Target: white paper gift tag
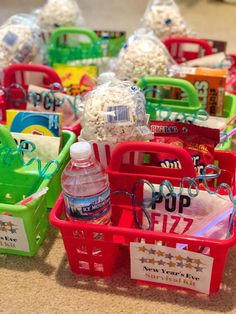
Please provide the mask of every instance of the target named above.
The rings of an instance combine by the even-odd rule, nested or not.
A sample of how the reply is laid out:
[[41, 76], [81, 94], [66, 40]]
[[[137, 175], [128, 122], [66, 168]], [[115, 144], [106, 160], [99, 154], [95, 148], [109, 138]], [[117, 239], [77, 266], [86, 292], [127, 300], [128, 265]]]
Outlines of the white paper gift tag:
[[29, 246], [24, 226], [23, 220], [22, 218], [7, 216], [9, 215], [0, 215], [0, 248], [6, 249], [17, 250], [28, 252], [29, 252]]
[[131, 276], [132, 279], [147, 281], [163, 284], [172, 285], [185, 288], [204, 293], [209, 294], [213, 262], [213, 258], [205, 255], [189, 251], [162, 246], [142, 243], [130, 243]]

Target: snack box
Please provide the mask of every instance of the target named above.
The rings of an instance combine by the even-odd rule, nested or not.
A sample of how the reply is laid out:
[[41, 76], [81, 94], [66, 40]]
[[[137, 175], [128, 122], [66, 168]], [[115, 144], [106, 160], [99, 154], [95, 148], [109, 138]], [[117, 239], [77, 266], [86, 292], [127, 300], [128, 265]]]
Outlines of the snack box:
[[[192, 83], [197, 91], [200, 103], [202, 104], [204, 109], [212, 116], [223, 116], [224, 110], [224, 102], [226, 79], [228, 71], [225, 69], [196, 68], [190, 67], [182, 67], [174, 71], [176, 76], [184, 79]], [[180, 91], [181, 90], [175, 89], [173, 91], [172, 97], [178, 99], [182, 98]]]
[[23, 111], [11, 109], [7, 111], [7, 121], [6, 125], [8, 129], [12, 132], [27, 133], [38, 135], [43, 135], [47, 136], [60, 137], [62, 128], [62, 114], [60, 113], [33, 112], [29, 111]]

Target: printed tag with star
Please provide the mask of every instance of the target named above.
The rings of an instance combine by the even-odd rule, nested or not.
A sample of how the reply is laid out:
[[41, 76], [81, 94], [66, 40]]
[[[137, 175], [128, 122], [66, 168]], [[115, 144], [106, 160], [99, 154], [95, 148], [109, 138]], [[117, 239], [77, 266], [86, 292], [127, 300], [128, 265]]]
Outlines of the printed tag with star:
[[131, 271], [131, 279], [147, 281], [169, 285], [182, 287], [204, 293], [209, 294], [213, 262], [213, 258], [199, 253], [157, 245], [141, 243], [136, 243], [130, 243]]
[[0, 248], [4, 249], [17, 250], [28, 252], [29, 252], [29, 245], [24, 226], [24, 223], [22, 218], [14, 217], [7, 215], [0, 215]]

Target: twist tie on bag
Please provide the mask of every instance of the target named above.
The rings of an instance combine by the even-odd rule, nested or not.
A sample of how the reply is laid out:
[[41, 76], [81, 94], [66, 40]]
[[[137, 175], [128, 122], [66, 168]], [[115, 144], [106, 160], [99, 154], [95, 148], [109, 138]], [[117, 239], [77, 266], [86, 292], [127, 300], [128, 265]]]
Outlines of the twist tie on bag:
[[[236, 198], [234, 198], [232, 191], [229, 185], [223, 182], [213, 189], [209, 187], [208, 180], [214, 180], [219, 177], [221, 172], [219, 168], [214, 165], [207, 165], [204, 169], [202, 174], [195, 177], [196, 178], [186, 177], [182, 178], [179, 185], [179, 192], [174, 192], [174, 187], [169, 180], [164, 180], [160, 183], [159, 190], [160, 191], [156, 191], [154, 185], [147, 180], [143, 179], [137, 179], [134, 183], [131, 192], [123, 190], [114, 191], [113, 194], [115, 195], [122, 194], [127, 196], [131, 198], [132, 209], [136, 225], [140, 229], [144, 229], [143, 226], [138, 217], [137, 206], [141, 207], [141, 210], [147, 219], [148, 225], [146, 230], [152, 230], [153, 223], [150, 215], [147, 209], [151, 207], [162, 197], [165, 199], [168, 199], [174, 196], [178, 198], [183, 195], [184, 189], [187, 189], [188, 196], [192, 197], [197, 197], [200, 191], [199, 182], [201, 182], [201, 184], [209, 194], [214, 195], [221, 196], [218, 194], [220, 190], [224, 189], [233, 205], [233, 209], [228, 225], [228, 229], [227, 233], [226, 238], [230, 237], [232, 233], [234, 220], [236, 213]], [[151, 198], [144, 198], [141, 202], [137, 198], [137, 191], [140, 184], [144, 186], [146, 185], [150, 188], [151, 192]], [[163, 190], [167, 188], [167, 193]], [[215, 219], [215, 223], [217, 224], [217, 219]], [[185, 187], [187, 182], [187, 188]]]
[[172, 20], [170, 18], [166, 18], [168, 19], [165, 19], [164, 23], [166, 24], [164, 25], [168, 25], [172, 24]]
[[[47, 164], [43, 167], [42, 168], [42, 163], [40, 159], [38, 157], [34, 157], [32, 158], [27, 162], [24, 161], [23, 157], [23, 153], [28, 153], [33, 152], [36, 148], [35, 144], [32, 142], [28, 140], [23, 140], [25, 141], [22, 141], [17, 149], [18, 153], [19, 151], [20, 160], [22, 161], [23, 165], [24, 166], [28, 166], [34, 163], [35, 161], [37, 164], [37, 169], [40, 177], [47, 179], [51, 178], [59, 169], [60, 165], [58, 161], [56, 160], [52, 160], [46, 163]], [[56, 168], [55, 168], [49, 172], [48, 170], [49, 170], [52, 165], [55, 165]], [[28, 146], [28, 148], [23, 147], [25, 146]]]
[[125, 42], [122, 46], [123, 49], [127, 49], [128, 48], [128, 44], [126, 43]]

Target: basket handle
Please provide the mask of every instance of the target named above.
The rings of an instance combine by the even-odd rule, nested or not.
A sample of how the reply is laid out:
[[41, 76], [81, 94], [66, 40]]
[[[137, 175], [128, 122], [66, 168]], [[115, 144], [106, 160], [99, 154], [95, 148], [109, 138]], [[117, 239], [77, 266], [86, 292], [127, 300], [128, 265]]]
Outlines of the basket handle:
[[4, 158], [4, 153], [5, 153], [7, 157], [9, 152], [11, 154], [10, 158], [12, 158], [13, 162], [9, 163], [12, 169], [16, 169], [22, 167], [22, 162], [21, 162], [19, 157], [19, 153], [17, 150], [17, 145], [11, 134], [7, 128], [4, 125], [0, 124], [0, 155], [1, 159]]
[[190, 155], [187, 151], [182, 148], [174, 146], [174, 145], [158, 143], [150, 142], [125, 142], [127, 143], [122, 143], [118, 145], [114, 150], [112, 154], [111, 160], [108, 167], [108, 172], [119, 172], [122, 162], [123, 157], [127, 153], [133, 152], [154, 153], [165, 153], [170, 154], [176, 157], [179, 161], [182, 167], [183, 175], [187, 177], [195, 177], [196, 175], [192, 159]]
[[[174, 87], [180, 89], [186, 94], [188, 98], [188, 102], [187, 105], [192, 107], [192, 108], [196, 110], [200, 109], [199, 106], [201, 107], [197, 94], [197, 93], [193, 85], [189, 82], [183, 79], [164, 77], [143, 77], [138, 81], [137, 85], [143, 90], [144, 90], [149, 86], [167, 86]], [[175, 104], [174, 105], [168, 104], [168, 107], [178, 107], [181, 105], [181, 101], [177, 100], [173, 100], [171, 99], [171, 102], [170, 101], [169, 99], [168, 102]]]
[[64, 35], [75, 34], [80, 35], [84, 35], [88, 37], [94, 45], [95, 44], [99, 41], [98, 35], [97, 37], [96, 33], [91, 30], [86, 28], [70, 27], [61, 27], [54, 30], [51, 35], [50, 44], [56, 47], [58, 43], [58, 39]]
[[212, 47], [208, 41], [201, 39], [186, 37], [171, 37], [164, 40], [163, 41], [164, 44], [170, 52], [171, 50], [171, 46], [174, 44], [179, 44], [177, 45], [186, 44], [194, 44], [198, 45], [202, 48], [204, 49], [204, 56], [213, 54]]
[[9, 131], [4, 125], [0, 124], [0, 148], [7, 147], [12, 148], [16, 148], [17, 146], [14, 140]]
[[62, 85], [61, 79], [60, 78], [56, 72], [51, 68], [47, 66], [43, 65], [31, 64], [13, 64], [4, 69], [4, 73], [3, 82], [4, 87], [8, 87], [15, 82], [11, 80], [15, 78], [14, 77], [15, 72], [20, 72], [22, 73], [27, 72], [42, 73], [46, 75], [48, 80], [48, 84], [58, 83]]

